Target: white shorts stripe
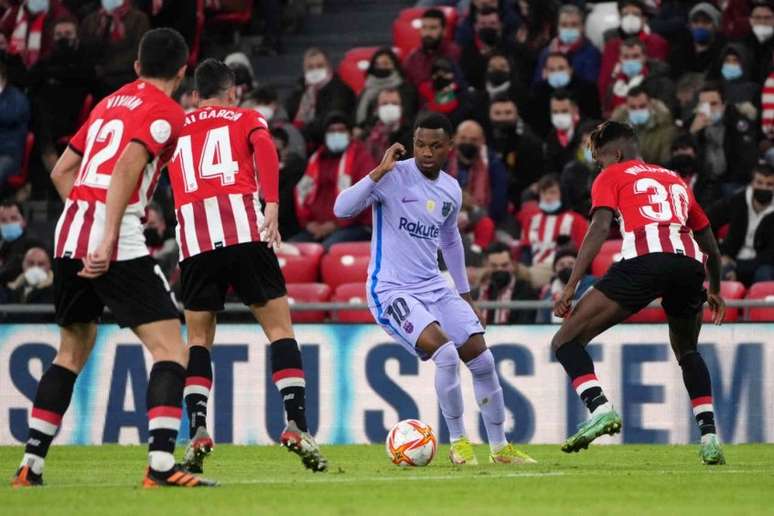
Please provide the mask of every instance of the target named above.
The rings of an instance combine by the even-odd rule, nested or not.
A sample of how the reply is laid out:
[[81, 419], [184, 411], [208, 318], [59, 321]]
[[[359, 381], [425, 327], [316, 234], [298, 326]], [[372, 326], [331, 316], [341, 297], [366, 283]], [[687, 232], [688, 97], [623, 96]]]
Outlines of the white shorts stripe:
[[601, 389], [601, 384], [596, 380], [589, 380], [578, 385], [575, 389], [578, 395], [591, 388], [596, 387], [600, 387]]
[[183, 228], [184, 236], [188, 250], [188, 255], [192, 256], [199, 253], [200, 249], [196, 234], [196, 229], [193, 212], [193, 208], [191, 204], [186, 204], [180, 207], [181, 222], [179, 221]]
[[44, 434], [52, 436], [55, 434], [59, 426], [41, 419], [33, 417], [29, 417], [29, 428], [34, 429]]
[[205, 222], [209, 233], [213, 248], [225, 247], [225, 239], [218, 204], [217, 197], [209, 197], [203, 201], [206, 219]]
[[649, 252], [654, 253], [661, 252], [663, 251], [660, 240], [659, 235], [658, 225], [654, 223], [655, 224], [649, 224], [644, 227]]
[[206, 387], [199, 385], [189, 385], [184, 388], [184, 397], [193, 394], [201, 395], [207, 397], [209, 397], [210, 390]]
[[280, 390], [290, 387], [305, 387], [305, 379], [297, 377], [290, 377], [284, 378], [279, 380], [274, 383], [279, 391]]
[[703, 404], [693, 407], [693, 413], [696, 417], [699, 414], [707, 412], [714, 412], [712, 404]]
[[236, 231], [239, 243], [246, 243], [251, 241], [251, 237], [249, 225], [249, 221], [245, 207], [243, 197], [241, 194], [229, 194], [229, 200], [235, 220]]
[[149, 420], [149, 430], [165, 429], [177, 431], [180, 427], [180, 418], [168, 417], [156, 417]]

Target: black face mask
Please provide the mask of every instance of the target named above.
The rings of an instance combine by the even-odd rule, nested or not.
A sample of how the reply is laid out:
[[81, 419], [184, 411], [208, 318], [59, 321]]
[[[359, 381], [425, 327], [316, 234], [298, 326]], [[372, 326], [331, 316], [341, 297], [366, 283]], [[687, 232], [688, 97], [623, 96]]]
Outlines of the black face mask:
[[441, 90], [445, 88], [451, 84], [452, 80], [448, 78], [441, 76], [433, 77], [433, 88], [436, 90]]
[[144, 235], [147, 247], [160, 247], [164, 241], [162, 237], [155, 228], [146, 228], [144, 231]]
[[515, 135], [516, 127], [515, 123], [505, 122], [491, 122], [493, 138], [500, 141], [509, 140]]
[[488, 46], [491, 47], [496, 45], [499, 39], [499, 35], [497, 29], [491, 28], [482, 28], [478, 30], [478, 36], [481, 41]]
[[510, 283], [511, 279], [511, 273], [507, 271], [502, 270], [498, 270], [491, 273], [490, 277], [490, 281], [495, 290], [500, 290], [505, 287]]
[[68, 53], [75, 49], [75, 45], [76, 43], [75, 39], [65, 38], [60, 38], [54, 42], [55, 48], [55, 53]]
[[562, 269], [558, 270], [556, 274], [557, 277], [562, 283], [567, 284], [569, 280], [572, 273], [572, 268], [567, 267]]
[[437, 49], [440, 45], [441, 39], [438, 39], [427, 36], [421, 38], [421, 44], [423, 49], [429, 51]]
[[392, 69], [378, 68], [374, 68], [369, 74], [377, 78], [382, 79], [389, 77], [392, 73], [393, 71]]
[[487, 72], [486, 77], [486, 81], [493, 86], [497, 87], [501, 85], [510, 80], [510, 74], [503, 70], [493, 70]]
[[459, 154], [467, 160], [473, 160], [476, 156], [478, 152], [478, 148], [475, 144], [469, 143], [459, 143], [457, 147]]
[[678, 155], [673, 157], [670, 162], [668, 168], [678, 173], [683, 178], [694, 175], [696, 171], [696, 159], [691, 156], [682, 154], [684, 155]]
[[753, 189], [753, 199], [759, 203], [765, 205], [770, 204], [774, 195], [774, 191], [766, 189], [759, 189], [755, 188], [757, 189]]

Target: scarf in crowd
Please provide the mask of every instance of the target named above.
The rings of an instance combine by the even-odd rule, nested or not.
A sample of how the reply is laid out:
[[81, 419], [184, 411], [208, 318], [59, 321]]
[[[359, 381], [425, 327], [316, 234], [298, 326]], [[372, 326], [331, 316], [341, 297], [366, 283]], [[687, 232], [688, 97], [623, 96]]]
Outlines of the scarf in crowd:
[[129, 2], [124, 0], [123, 4], [112, 11], [108, 12], [101, 7], [100, 14], [98, 32], [104, 39], [110, 29], [110, 42], [117, 43], [125, 39], [126, 31], [124, 23], [124, 19], [131, 9]]
[[377, 121], [370, 131], [367, 138], [364, 143], [369, 153], [376, 159], [382, 160], [381, 158], [389, 146], [393, 143], [391, 136], [393, 132], [393, 129], [380, 121]]
[[[323, 146], [313, 153], [309, 160], [304, 176], [300, 179], [295, 188], [295, 196], [296, 212], [299, 219], [308, 219], [311, 215], [310, 207], [315, 203], [319, 183], [320, 169], [320, 158], [325, 146]], [[353, 167], [355, 155], [355, 146], [350, 144], [344, 152], [340, 155], [337, 171], [337, 195], [353, 184]]]
[[356, 113], [356, 123], [361, 124], [367, 120], [373, 106], [380, 91], [389, 88], [398, 88], [403, 82], [402, 77], [394, 70], [390, 75], [384, 78], [378, 78], [371, 75], [367, 76], [364, 89], [361, 93]]
[[[496, 298], [492, 297], [493, 291], [492, 284], [488, 283], [485, 287], [481, 299], [492, 301], [511, 301], [512, 295], [517, 278], [514, 272], [508, 285], [501, 289], [497, 294]], [[493, 310], [493, 320], [489, 320], [489, 309], [481, 309], [482, 315], [487, 323], [500, 324], [508, 324], [511, 309], [507, 308], [499, 308]]]
[[9, 54], [19, 54], [27, 69], [37, 62], [40, 56], [44, 26], [47, 12], [41, 12], [31, 17], [24, 4], [19, 6], [14, 29], [12, 33], [9, 45]]
[[316, 107], [316, 103], [320, 90], [326, 86], [330, 82], [332, 75], [318, 84], [311, 85], [313, 84], [306, 85], [305, 90], [301, 98], [297, 112], [293, 124], [300, 128], [313, 122], [315, 118]]
[[611, 93], [611, 110], [625, 103], [628, 92], [633, 88], [641, 85], [649, 74], [649, 70], [647, 64], [643, 65], [641, 73], [631, 78], [624, 74], [622, 69], [620, 61], [616, 65], [612, 73], [612, 80], [613, 78]]
[[485, 209], [489, 207], [491, 197], [491, 193], [488, 163], [488, 150], [486, 145], [480, 147], [479, 156], [474, 159], [468, 169], [467, 177], [459, 178], [460, 166], [458, 156], [454, 156], [449, 160], [448, 173], [460, 181], [460, 186], [471, 195], [475, 204]]

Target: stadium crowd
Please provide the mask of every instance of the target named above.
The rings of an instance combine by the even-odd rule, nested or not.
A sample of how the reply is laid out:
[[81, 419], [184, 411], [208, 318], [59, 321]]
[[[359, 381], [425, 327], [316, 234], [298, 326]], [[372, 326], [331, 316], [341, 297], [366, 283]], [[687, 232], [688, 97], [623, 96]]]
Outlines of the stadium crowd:
[[[420, 111], [437, 111], [449, 116], [455, 128], [455, 148], [446, 169], [464, 188], [460, 225], [466, 245], [470, 279], [481, 300], [549, 299], [563, 289], [588, 224], [589, 193], [596, 167], [585, 144], [586, 135], [604, 118], [628, 122], [637, 130], [644, 161], [660, 164], [680, 174], [708, 213], [723, 253], [724, 279], [749, 286], [774, 279], [774, 0], [719, 0], [715, 2], [655, 0], [619, 0], [613, 26], [593, 2], [544, 0], [419, 0], [418, 46], [401, 54], [388, 47], [373, 52], [362, 77], [345, 77], [322, 48], [307, 49], [297, 88], [285, 95], [269, 82], [257, 83], [249, 56], [236, 52], [225, 59], [237, 74], [241, 107], [256, 109], [268, 120], [280, 158], [280, 230], [286, 244], [280, 253], [292, 258], [318, 242], [326, 253], [340, 243], [370, 240], [371, 214], [345, 220], [334, 217], [333, 202], [340, 191], [367, 175], [395, 141], [411, 149], [413, 120]], [[200, 29], [189, 2], [166, 0], [81, 2], [62, 0], [0, 0], [0, 187], [5, 201], [0, 208], [0, 302], [51, 302], [50, 233], [31, 234], [25, 219], [27, 201], [56, 198], [48, 183], [48, 172], [93, 103], [134, 78], [132, 67], [139, 38], [152, 26], [173, 25], [193, 44]], [[162, 182], [147, 217], [146, 242], [173, 282], [177, 277], [177, 249], [168, 183]], [[486, 312], [490, 323], [550, 322], [551, 313], [499, 310]], [[207, 13], [242, 8], [239, 1], [206, 0]], [[185, 109], [192, 109], [189, 83], [177, 95]], [[267, 22], [267, 41], [278, 50], [276, 29]], [[582, 283], [578, 296], [595, 282], [591, 274]], [[276, 2], [258, 2], [274, 6], [262, 11], [269, 19]]]

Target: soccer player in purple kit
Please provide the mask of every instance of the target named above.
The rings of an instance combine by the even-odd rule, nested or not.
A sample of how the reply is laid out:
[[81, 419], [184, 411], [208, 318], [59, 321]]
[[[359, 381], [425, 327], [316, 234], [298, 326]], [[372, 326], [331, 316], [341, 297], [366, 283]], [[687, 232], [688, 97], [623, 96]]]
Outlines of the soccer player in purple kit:
[[[380, 164], [367, 176], [338, 195], [334, 208], [336, 216], [344, 218], [356, 216], [369, 206], [373, 207], [373, 230], [367, 291], [369, 307], [377, 322], [390, 336], [423, 360], [432, 359], [436, 366], [435, 388], [451, 441], [450, 459], [452, 463], [474, 465], [478, 463], [471, 443], [466, 435], [463, 420], [463, 403], [458, 366], [461, 359], [472, 373], [475, 395], [484, 420], [490, 451], [490, 463], [523, 464], [537, 462], [507, 441], [504, 430], [505, 412], [503, 393], [497, 373], [494, 359], [483, 338], [484, 329], [472, 300], [465, 267], [463, 247], [457, 221], [463, 194], [456, 179], [441, 170], [452, 147], [450, 121], [439, 113], [430, 113], [419, 117], [414, 130], [414, 158], [398, 161], [405, 153], [403, 145], [395, 144], [386, 151]], [[455, 293], [440, 272], [437, 259], [439, 248], [457, 289]]]

